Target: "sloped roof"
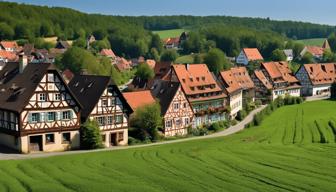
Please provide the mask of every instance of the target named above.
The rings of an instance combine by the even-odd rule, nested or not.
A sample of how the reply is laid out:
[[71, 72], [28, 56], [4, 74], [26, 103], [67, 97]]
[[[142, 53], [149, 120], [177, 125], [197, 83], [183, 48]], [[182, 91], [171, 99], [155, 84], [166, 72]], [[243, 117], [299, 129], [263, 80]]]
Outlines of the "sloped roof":
[[324, 48], [316, 46], [306, 46], [307, 52], [308, 52], [315, 56], [319, 56], [323, 55], [324, 51]]
[[271, 83], [269, 81], [265, 76], [263, 72], [260, 70], [255, 70], [254, 73], [256, 77], [259, 81], [261, 81], [262, 84], [268, 89], [272, 89], [273, 87]]
[[18, 48], [18, 45], [16, 41], [1, 41], [0, 43], [2, 47], [7, 48]]
[[161, 108], [161, 115], [165, 115], [168, 110], [171, 103], [180, 87], [180, 83], [178, 82], [160, 81], [159, 86], [160, 86], [157, 92], [152, 92], [155, 97], [159, 99], [160, 104]]
[[121, 71], [127, 70], [131, 69], [131, 62], [126, 60], [125, 58], [121, 57], [122, 58], [117, 58], [116, 64], [115, 64], [118, 70]]
[[164, 42], [165, 45], [175, 44], [179, 44], [180, 40], [180, 37], [172, 37], [165, 39]]
[[173, 68], [181, 84], [183, 89], [187, 95], [216, 92], [223, 91], [220, 87], [212, 74], [209, 70], [206, 64], [191, 64], [187, 65], [173, 65]]
[[60, 49], [66, 49], [70, 48], [70, 45], [68, 41], [58, 41], [55, 47], [55, 48]]
[[241, 90], [241, 88], [240, 86], [233, 75], [232, 71], [230, 70], [226, 70], [228, 71], [224, 71], [220, 72], [220, 75], [224, 83], [224, 87], [226, 91], [230, 94], [235, 92]]
[[249, 89], [254, 88], [254, 84], [246, 68], [247, 67], [234, 67], [229, 70], [231, 70], [233, 75], [238, 83], [242, 89]]
[[167, 77], [168, 75], [171, 70], [171, 68], [173, 64], [172, 62], [165, 62], [159, 61], [161, 62], [156, 62], [154, 68], [155, 78], [158, 79], [165, 79], [166, 75]]
[[[75, 75], [69, 83], [69, 87], [83, 106], [83, 109], [81, 113], [81, 117], [88, 118], [94, 108], [105, 90], [109, 85], [113, 86], [114, 91], [116, 91], [119, 98], [122, 101], [126, 108], [130, 109], [129, 105], [128, 105], [117, 87], [113, 81], [109, 76], [86, 75]], [[133, 110], [128, 111], [131, 113], [132, 111]]]
[[[23, 72], [24, 73], [19, 73], [19, 64], [17, 61], [12, 63], [7, 63], [3, 70], [0, 71], [0, 82], [1, 80], [0, 89], [0, 108], [18, 112], [21, 112], [28, 103], [32, 95], [45, 74], [49, 71], [53, 71], [59, 78], [63, 82], [65, 87], [73, 97], [73, 94], [66, 84], [54, 65], [47, 63], [38, 64], [34, 63], [28, 63]], [[76, 98], [74, 97], [75, 102], [77, 102], [77, 106], [81, 108], [82, 107]]]
[[133, 111], [134, 111], [137, 109], [146, 105], [153, 104], [155, 103], [155, 100], [153, 96], [152, 95], [150, 90], [144, 90], [144, 91], [126, 92], [123, 93], [123, 95], [127, 102], [129, 104]]
[[103, 56], [115, 58], [116, 56], [112, 50], [113, 49], [102, 49], [100, 52], [101, 55]]
[[12, 52], [3, 50], [0, 50], [0, 58], [8, 59], [10, 61], [16, 61], [18, 58], [16, 54]]
[[313, 85], [331, 84], [336, 81], [336, 63], [324, 63], [322, 64], [305, 64], [304, 67], [308, 74], [310, 80]]
[[263, 58], [258, 49], [256, 48], [244, 48], [243, 51], [244, 52], [246, 56], [249, 61], [262, 60], [263, 60]]
[[330, 49], [330, 45], [327, 39], [326, 39], [323, 44], [322, 47], [324, 49]]
[[278, 79], [275, 81], [282, 80], [291, 83], [299, 82], [297, 78], [293, 75], [292, 71], [291, 71], [287, 62], [264, 62], [263, 64], [262, 62], [262, 67], [266, 70], [269, 75], [273, 80]]

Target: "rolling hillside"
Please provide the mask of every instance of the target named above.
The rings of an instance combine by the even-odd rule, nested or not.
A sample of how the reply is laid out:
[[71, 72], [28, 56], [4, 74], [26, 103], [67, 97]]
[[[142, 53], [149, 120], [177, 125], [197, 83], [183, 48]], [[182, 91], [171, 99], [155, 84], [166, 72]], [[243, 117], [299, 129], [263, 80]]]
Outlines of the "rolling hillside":
[[261, 126], [252, 128], [228, 137], [185, 142], [181, 143], [109, 152], [103, 152], [75, 155], [69, 155], [39, 159], [11, 161], [1, 161], [0, 166], [0, 191], [87, 191], [217, 191], [336, 191], [336, 159], [335, 130], [327, 123], [331, 121], [336, 123], [336, 102], [330, 101], [320, 101], [281, 108], [265, 119]]

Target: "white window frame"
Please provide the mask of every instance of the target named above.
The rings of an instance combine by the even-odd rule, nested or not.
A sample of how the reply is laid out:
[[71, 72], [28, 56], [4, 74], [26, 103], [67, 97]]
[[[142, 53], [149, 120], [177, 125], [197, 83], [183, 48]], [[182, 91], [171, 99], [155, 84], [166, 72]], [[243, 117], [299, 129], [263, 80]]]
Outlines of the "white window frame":
[[61, 101], [62, 96], [61, 95], [60, 93], [55, 93], [54, 97], [55, 101]]
[[46, 93], [39, 93], [39, 101], [46, 101], [47, 100], [47, 96]]

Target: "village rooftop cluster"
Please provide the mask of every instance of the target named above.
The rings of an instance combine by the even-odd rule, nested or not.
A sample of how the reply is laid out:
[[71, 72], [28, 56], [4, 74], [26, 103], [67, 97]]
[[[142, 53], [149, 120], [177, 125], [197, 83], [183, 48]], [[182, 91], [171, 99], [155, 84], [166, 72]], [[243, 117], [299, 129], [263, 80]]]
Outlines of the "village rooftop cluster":
[[[293, 50], [283, 50], [288, 61], [274, 62], [264, 62], [261, 53], [255, 48], [244, 48], [234, 60], [236, 64], [231, 69], [222, 71], [218, 74], [211, 73], [206, 64], [176, 64], [172, 62], [157, 62], [153, 60], [146, 60], [142, 57], [131, 60], [116, 56], [111, 49], [102, 49], [99, 54], [110, 59], [112, 64], [120, 71], [128, 70], [142, 63], [147, 63], [154, 71], [155, 75], [153, 79], [144, 81], [136, 77], [126, 86], [133, 92], [122, 92], [111, 77], [92, 75], [86, 73], [74, 74], [69, 70], [59, 71], [54, 64], [56, 56], [65, 52], [71, 45], [65, 41], [58, 41], [55, 47], [51, 50], [35, 49], [33, 45], [27, 44], [20, 48], [15, 41], [0, 41], [0, 144], [4, 145], [23, 153], [28, 153], [34, 151], [59, 151], [77, 149], [81, 148], [80, 135], [80, 126], [89, 119], [97, 122], [101, 131], [104, 147], [110, 147], [128, 144], [128, 129], [130, 125], [130, 117], [137, 109], [156, 102], [160, 104], [163, 121], [163, 130], [162, 134], [166, 137], [188, 134], [188, 128], [193, 128], [235, 118], [243, 108], [243, 103], [254, 102], [267, 103], [279, 97], [291, 96], [295, 97], [306, 96], [329, 95], [331, 85], [336, 81], [336, 63], [312, 64], [304, 64], [294, 75], [287, 64], [293, 59]], [[301, 53], [302, 57], [306, 52], [311, 53], [318, 62], [321, 58], [324, 50], [331, 48], [326, 40], [322, 47], [306, 46]], [[179, 49], [180, 40], [188, 36], [184, 32], [179, 38], [170, 38], [164, 41], [166, 49]], [[247, 66], [252, 62], [260, 62], [260, 68], [249, 73]], [[88, 46], [96, 39], [91, 35], [87, 40]]]

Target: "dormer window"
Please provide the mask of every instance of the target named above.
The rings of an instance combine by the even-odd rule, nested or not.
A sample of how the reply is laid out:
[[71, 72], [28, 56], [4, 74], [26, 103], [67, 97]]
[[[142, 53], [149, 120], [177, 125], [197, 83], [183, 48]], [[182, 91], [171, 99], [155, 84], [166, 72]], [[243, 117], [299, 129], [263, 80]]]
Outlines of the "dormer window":
[[197, 79], [195, 80], [200, 81], [200, 78], [198, 77], [195, 78]]
[[202, 80], [205, 81], [205, 77], [203, 75]]

